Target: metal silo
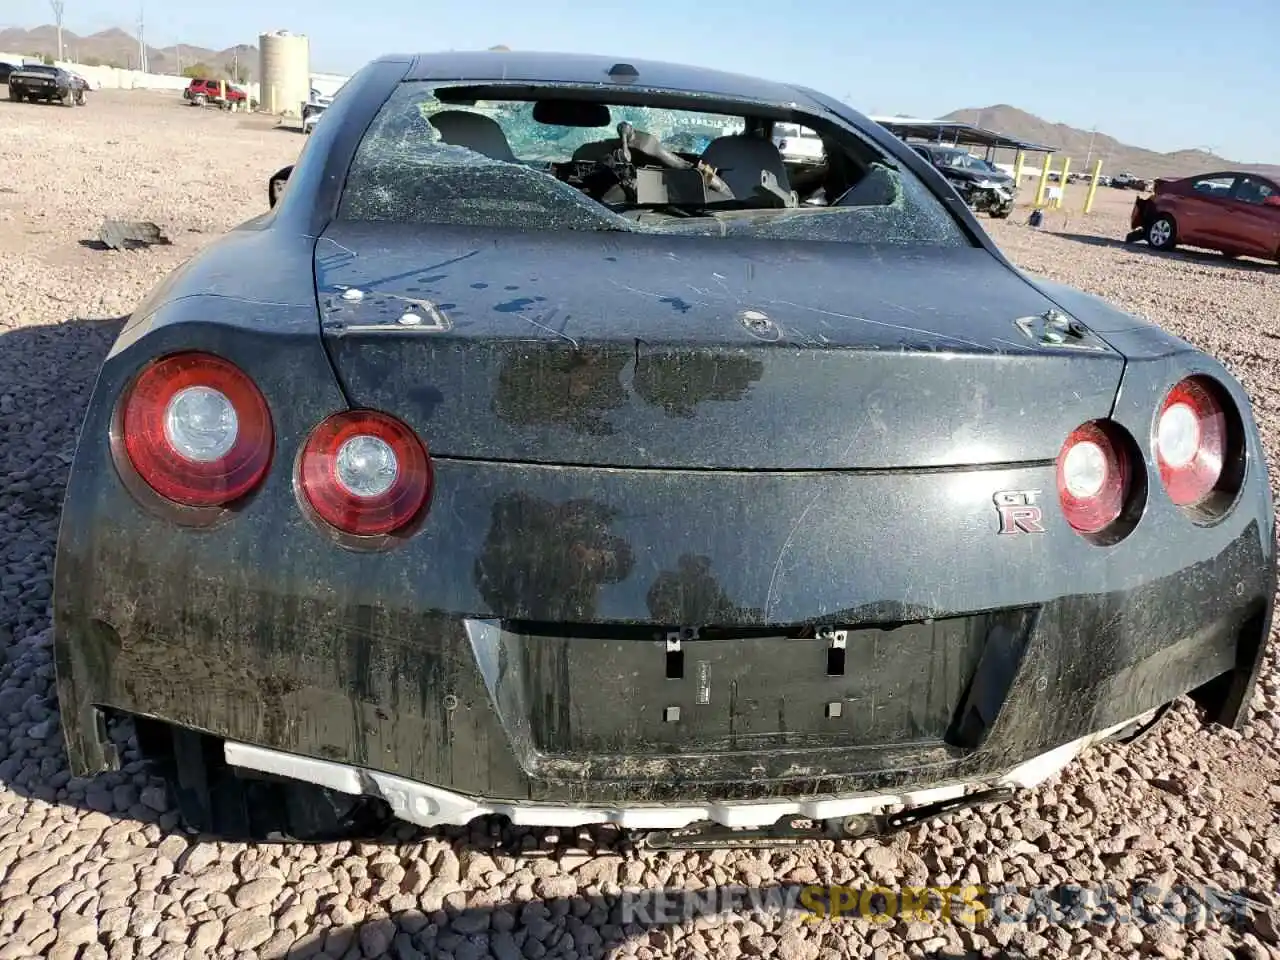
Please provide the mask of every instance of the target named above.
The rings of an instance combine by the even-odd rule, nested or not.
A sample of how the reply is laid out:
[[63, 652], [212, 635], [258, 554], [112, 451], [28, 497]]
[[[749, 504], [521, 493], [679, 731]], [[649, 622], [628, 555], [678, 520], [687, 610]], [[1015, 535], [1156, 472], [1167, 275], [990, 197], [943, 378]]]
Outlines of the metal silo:
[[300, 116], [304, 102], [309, 99], [311, 84], [310, 78], [309, 41], [306, 35], [291, 34], [284, 30], [260, 35], [261, 108], [272, 114], [294, 116]]

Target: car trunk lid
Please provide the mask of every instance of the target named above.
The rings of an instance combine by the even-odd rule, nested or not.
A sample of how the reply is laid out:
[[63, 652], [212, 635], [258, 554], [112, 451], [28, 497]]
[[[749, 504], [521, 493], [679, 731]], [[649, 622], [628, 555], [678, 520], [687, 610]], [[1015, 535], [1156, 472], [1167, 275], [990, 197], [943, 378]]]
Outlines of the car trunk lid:
[[338, 223], [317, 243], [316, 276], [323, 335], [350, 403], [398, 415], [420, 433], [435, 456], [601, 466], [752, 470], [925, 468], [1052, 459], [1075, 425], [1110, 414], [1124, 358], [1082, 327], [1064, 334], [1043, 316], [1056, 305], [992, 255], [978, 248], [902, 248], [615, 234]]

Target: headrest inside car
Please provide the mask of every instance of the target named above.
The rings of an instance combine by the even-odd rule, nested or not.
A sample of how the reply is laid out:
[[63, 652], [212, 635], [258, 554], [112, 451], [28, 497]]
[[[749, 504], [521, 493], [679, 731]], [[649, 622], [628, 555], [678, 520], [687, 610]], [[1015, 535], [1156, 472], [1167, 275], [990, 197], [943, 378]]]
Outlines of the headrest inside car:
[[450, 88], [438, 89], [434, 91], [435, 98], [440, 102], [460, 106], [475, 106], [477, 101], [472, 91], [473, 88], [459, 87], [461, 88]]
[[608, 127], [612, 119], [608, 108], [605, 104], [570, 100], [540, 100], [535, 103], [533, 111], [533, 119], [539, 123], [550, 125], [573, 127]]

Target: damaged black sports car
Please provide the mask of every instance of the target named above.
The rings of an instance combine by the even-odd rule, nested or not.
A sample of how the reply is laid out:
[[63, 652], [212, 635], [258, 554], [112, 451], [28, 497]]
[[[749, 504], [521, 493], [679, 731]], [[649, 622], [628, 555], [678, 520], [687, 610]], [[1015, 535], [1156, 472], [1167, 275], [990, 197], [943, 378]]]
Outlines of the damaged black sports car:
[[[1135, 736], [1188, 693], [1207, 724], [1242, 723], [1271, 623], [1275, 585], [1274, 516], [1259, 436], [1242, 386], [1211, 356], [1091, 296], [1022, 274], [1007, 261], [942, 176], [905, 144], [840, 102], [809, 89], [665, 63], [505, 52], [386, 57], [363, 68], [338, 94], [295, 165], [272, 178], [273, 209], [215, 242], [172, 275], [132, 314], [99, 375], [69, 479], [57, 558], [55, 603], [57, 683], [72, 766], [81, 777], [121, 763], [113, 731], [133, 729], [193, 829], [249, 838], [357, 836], [397, 817], [426, 827], [494, 816], [541, 827], [615, 823], [661, 847], [880, 834], [1033, 786], [1099, 740]], [[778, 123], [804, 125], [825, 141], [821, 159], [785, 163], [770, 137]]]

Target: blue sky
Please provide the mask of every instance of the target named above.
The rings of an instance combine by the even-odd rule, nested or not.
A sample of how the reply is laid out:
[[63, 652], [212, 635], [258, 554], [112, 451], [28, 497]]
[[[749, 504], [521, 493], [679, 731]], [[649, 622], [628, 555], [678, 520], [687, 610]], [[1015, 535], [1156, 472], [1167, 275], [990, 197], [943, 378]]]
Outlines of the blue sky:
[[[218, 0], [210, 5], [150, 0], [145, 13], [148, 43], [162, 47], [178, 41], [220, 48], [255, 40], [259, 32], [281, 28], [311, 36], [313, 69], [347, 73], [380, 53], [432, 49], [481, 49], [501, 43], [520, 49], [595, 52], [689, 62], [815, 86], [865, 111], [933, 117], [957, 108], [1009, 103], [1053, 121], [1108, 133], [1128, 143], [1160, 150], [1206, 147], [1235, 160], [1280, 163], [1280, 129], [1273, 104], [1280, 87], [1280, 9], [1275, 0], [1074, 0], [1063, 3], [982, 3], [959, 0], [810, 0], [806, 4], [760, 0], [646, 0], [623, 4], [614, 0], [474, 0], [468, 3], [428, 3], [421, 0]], [[133, 32], [139, 0], [65, 0], [64, 27], [84, 35], [115, 25]], [[30, 27], [52, 21], [48, 0], [3, 0], [0, 27]]]

